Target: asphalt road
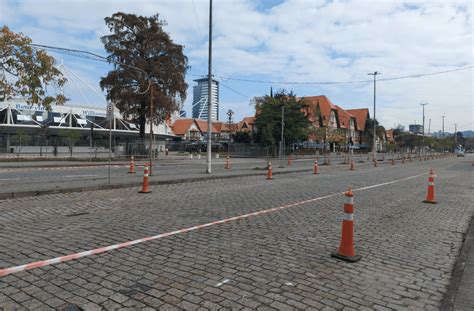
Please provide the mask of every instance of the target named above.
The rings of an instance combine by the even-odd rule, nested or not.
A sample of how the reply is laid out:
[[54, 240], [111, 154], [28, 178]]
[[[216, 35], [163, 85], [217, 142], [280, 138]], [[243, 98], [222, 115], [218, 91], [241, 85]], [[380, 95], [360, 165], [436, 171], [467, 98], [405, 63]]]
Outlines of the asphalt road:
[[[467, 157], [408, 163], [403, 165], [361, 166], [355, 171], [334, 168], [317, 175], [300, 172], [276, 176], [271, 182], [259, 176], [169, 185], [153, 186], [151, 194], [140, 194], [133, 188], [82, 193], [60, 194], [0, 201], [0, 269], [100, 248], [97, 255], [91, 251], [79, 260], [70, 255], [43, 267], [33, 263], [30, 270], [11, 274], [0, 278], [0, 306], [6, 310], [37, 309], [61, 309], [77, 305], [85, 310], [158, 308], [166, 310], [216, 310], [220, 308], [274, 310], [308, 309], [321, 310], [438, 310], [451, 280], [451, 274], [473, 212], [472, 159]], [[353, 264], [342, 262], [329, 256], [339, 245], [344, 198], [341, 193], [350, 186], [354, 189], [356, 250], [363, 260]], [[424, 204], [429, 168], [435, 168], [437, 205]], [[103, 247], [118, 244], [121, 248], [108, 250]], [[145, 238], [131, 245], [120, 243]]]

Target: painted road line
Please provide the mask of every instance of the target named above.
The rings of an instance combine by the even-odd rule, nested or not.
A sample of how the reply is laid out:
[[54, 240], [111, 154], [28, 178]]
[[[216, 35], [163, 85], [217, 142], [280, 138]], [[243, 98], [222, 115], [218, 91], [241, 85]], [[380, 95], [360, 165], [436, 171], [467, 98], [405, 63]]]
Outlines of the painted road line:
[[223, 281], [216, 284], [215, 287], [219, 287], [229, 282], [231, 280], [227, 279], [224, 279]]
[[[143, 243], [147, 241], [156, 240], [212, 226], [227, 223], [233, 221], [245, 219], [253, 216], [257, 216], [278, 211], [284, 209], [318, 201], [345, 194], [345, 191], [331, 194], [324, 196], [309, 199], [288, 204], [281, 206], [232, 217], [186, 228], [143, 238], [112, 245], [95, 249], [67, 255], [42, 261], [34, 262], [18, 266], [8, 268], [0, 270], [0, 277], [19, 272], [54, 264], [61, 263], [88, 256], [126, 247], [137, 244]], [[428, 174], [424, 173], [422, 174], [416, 175], [392, 181], [354, 189], [352, 191], [361, 191], [379, 187], [416, 178]]]
[[74, 175], [58, 176], [61, 178], [75, 178], [90, 177], [103, 176], [103, 174], [91, 174], [87, 175]]

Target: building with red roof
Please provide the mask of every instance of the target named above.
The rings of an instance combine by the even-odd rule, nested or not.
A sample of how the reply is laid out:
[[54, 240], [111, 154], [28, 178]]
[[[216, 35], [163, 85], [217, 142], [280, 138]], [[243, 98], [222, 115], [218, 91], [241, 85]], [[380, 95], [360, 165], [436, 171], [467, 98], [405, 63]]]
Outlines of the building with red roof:
[[[186, 140], [203, 140], [207, 135], [208, 131], [208, 127], [207, 120], [194, 119], [190, 118], [185, 118], [181, 119], [177, 119], [173, 124], [172, 129], [175, 135], [182, 138]], [[222, 122], [216, 122], [220, 124], [212, 124], [211, 131], [212, 134], [211, 139], [219, 139], [222, 125]]]

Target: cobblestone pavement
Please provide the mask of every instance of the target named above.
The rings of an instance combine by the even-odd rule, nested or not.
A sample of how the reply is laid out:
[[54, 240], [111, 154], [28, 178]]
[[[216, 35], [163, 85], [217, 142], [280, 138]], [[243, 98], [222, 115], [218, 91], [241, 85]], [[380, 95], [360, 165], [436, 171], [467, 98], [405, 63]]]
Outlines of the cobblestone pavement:
[[[362, 167], [355, 171], [335, 170], [317, 176], [307, 172], [275, 176], [272, 182], [261, 176], [157, 186], [151, 187], [152, 194], [138, 194], [135, 188], [82, 193], [62, 194], [0, 201], [0, 268], [6, 268], [202, 224], [235, 216], [341, 192], [351, 186], [355, 189], [424, 174], [418, 177], [362, 190], [355, 191], [356, 250], [363, 260], [352, 265], [329, 257], [339, 244], [344, 197], [340, 195], [296, 205], [281, 210], [213, 226], [79, 259], [0, 277], [0, 307], [6, 310], [37, 309], [41, 310], [60, 309], [75, 305], [85, 310], [116, 309], [187, 309], [234, 309], [289, 310], [294, 309], [343, 310], [437, 310], [450, 282], [452, 270], [474, 210], [473, 201], [472, 168], [470, 159], [449, 158], [394, 166]], [[427, 173], [432, 166], [436, 171], [437, 205], [421, 204], [426, 192]]]

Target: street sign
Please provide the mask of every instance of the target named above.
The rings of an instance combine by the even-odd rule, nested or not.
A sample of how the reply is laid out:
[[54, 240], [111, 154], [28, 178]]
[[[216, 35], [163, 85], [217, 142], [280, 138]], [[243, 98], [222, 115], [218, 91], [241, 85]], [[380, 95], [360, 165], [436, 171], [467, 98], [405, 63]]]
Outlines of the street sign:
[[107, 109], [106, 118], [108, 120], [113, 120], [114, 111], [114, 107], [112, 103], [108, 103], [107, 105]]

